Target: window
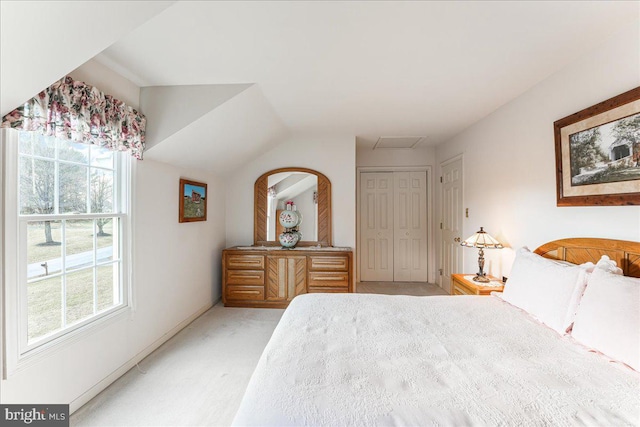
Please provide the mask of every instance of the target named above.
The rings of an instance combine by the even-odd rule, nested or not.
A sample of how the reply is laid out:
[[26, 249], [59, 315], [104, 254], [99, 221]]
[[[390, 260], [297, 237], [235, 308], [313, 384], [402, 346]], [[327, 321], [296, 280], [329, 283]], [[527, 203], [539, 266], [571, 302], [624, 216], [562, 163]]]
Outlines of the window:
[[18, 298], [19, 352], [23, 354], [122, 308], [127, 305], [126, 281], [125, 236], [127, 213], [129, 155], [96, 146], [43, 136], [38, 132], [20, 132], [18, 134], [17, 172], [17, 206]]

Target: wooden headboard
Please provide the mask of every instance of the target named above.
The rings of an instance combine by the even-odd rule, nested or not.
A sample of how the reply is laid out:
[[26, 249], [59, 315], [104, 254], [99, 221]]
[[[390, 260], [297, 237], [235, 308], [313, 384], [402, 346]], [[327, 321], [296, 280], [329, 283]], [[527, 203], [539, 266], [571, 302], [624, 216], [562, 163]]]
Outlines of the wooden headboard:
[[568, 238], [553, 241], [542, 245], [533, 252], [547, 258], [567, 261], [576, 264], [581, 264], [590, 261], [596, 264], [602, 255], [607, 255], [619, 265], [623, 270], [625, 276], [640, 277], [640, 242], [595, 238]]

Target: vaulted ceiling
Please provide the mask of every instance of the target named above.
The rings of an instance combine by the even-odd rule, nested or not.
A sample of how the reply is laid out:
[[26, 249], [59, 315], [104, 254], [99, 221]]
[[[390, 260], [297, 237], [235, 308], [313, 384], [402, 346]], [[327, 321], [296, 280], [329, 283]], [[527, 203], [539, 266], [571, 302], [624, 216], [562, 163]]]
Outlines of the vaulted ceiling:
[[[219, 2], [197, 1], [159, 2], [21, 2], [1, 1], [1, 85], [3, 114], [95, 55], [97, 60], [140, 86], [229, 85], [234, 96], [208, 113], [203, 112], [180, 131], [173, 132], [149, 151], [160, 159], [173, 158], [183, 144], [193, 144], [194, 132], [218, 132], [221, 138], [211, 138], [191, 151], [196, 163], [203, 153], [219, 157], [225, 142], [247, 146], [235, 154], [263, 149], [283, 135], [351, 135], [364, 144], [373, 144], [381, 136], [423, 136], [422, 144], [439, 144], [508, 102], [591, 49], [620, 28], [635, 24], [640, 37], [640, 2], [569, 1], [449, 2], [345, 2], [321, 1], [299, 2]], [[243, 161], [237, 154], [227, 166]], [[253, 127], [255, 132], [243, 132], [242, 127]]]
[[425, 135], [429, 144], [441, 142], [509, 101], [590, 49], [625, 24], [639, 23], [639, 2], [560, 1], [526, 2], [509, 1], [503, 2], [339, 2], [327, 1], [293, 2], [186, 2], [180, 1], [136, 29], [103, 52], [100, 57], [140, 85], [171, 85], [237, 83], [256, 83], [291, 133], [332, 134], [363, 136]]

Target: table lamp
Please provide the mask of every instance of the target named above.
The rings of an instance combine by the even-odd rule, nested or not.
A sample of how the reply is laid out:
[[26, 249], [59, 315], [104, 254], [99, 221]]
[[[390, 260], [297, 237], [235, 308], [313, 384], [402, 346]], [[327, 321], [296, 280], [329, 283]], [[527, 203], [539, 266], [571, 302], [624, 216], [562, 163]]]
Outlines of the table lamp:
[[462, 246], [469, 247], [479, 248], [479, 259], [478, 257], [479, 270], [473, 280], [479, 282], [486, 283], [490, 282], [490, 279], [486, 277], [486, 273], [484, 271], [484, 249], [502, 249], [504, 246], [480, 227], [480, 230], [470, 237], [461, 243]]

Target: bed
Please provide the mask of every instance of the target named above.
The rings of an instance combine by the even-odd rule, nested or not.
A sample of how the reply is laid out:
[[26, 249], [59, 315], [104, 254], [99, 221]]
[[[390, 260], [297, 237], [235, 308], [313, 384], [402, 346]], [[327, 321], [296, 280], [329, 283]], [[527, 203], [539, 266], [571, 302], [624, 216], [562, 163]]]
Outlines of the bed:
[[[640, 243], [600, 239], [565, 239], [544, 244], [532, 254], [517, 255], [510, 280], [514, 280], [512, 295], [507, 299], [508, 281], [504, 296], [442, 296], [422, 297], [361, 294], [310, 294], [296, 297], [285, 312], [257, 365], [235, 418], [234, 425], [324, 425], [328, 426], [375, 425], [640, 425], [640, 376], [636, 362], [638, 349], [629, 348], [629, 339], [640, 348], [637, 303], [639, 281], [628, 277], [640, 277]], [[571, 274], [584, 281], [584, 287], [567, 288], [567, 301], [579, 300], [571, 310], [571, 327], [567, 316], [547, 317], [550, 306], [558, 305], [563, 295], [528, 311], [514, 304], [518, 282], [550, 293], [548, 286], [565, 286], [557, 278]], [[593, 316], [587, 313], [592, 310], [600, 316], [607, 311], [597, 306], [610, 297], [596, 293], [602, 282], [625, 290], [612, 313], [595, 326], [614, 325], [614, 336], [597, 337], [597, 331], [589, 331]], [[527, 259], [534, 260], [543, 280], [526, 283], [528, 279], [522, 279]], [[600, 270], [603, 254], [622, 267], [622, 276]], [[588, 261], [599, 264], [595, 269], [576, 271]], [[626, 310], [637, 311], [622, 319], [615, 317]], [[628, 340], [622, 348], [615, 347], [621, 340]], [[618, 352], [622, 361], [610, 356]]]

